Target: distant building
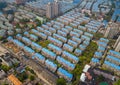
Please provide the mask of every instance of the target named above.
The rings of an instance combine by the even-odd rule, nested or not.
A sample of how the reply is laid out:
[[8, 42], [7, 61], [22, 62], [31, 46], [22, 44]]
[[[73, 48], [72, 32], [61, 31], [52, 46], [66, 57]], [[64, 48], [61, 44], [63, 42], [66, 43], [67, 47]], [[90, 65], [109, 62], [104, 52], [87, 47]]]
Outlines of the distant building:
[[111, 38], [113, 38], [120, 30], [120, 28], [118, 24], [111, 22], [110, 22], [107, 27], [104, 37]]
[[46, 7], [46, 17], [50, 19], [58, 16], [59, 14], [59, 3], [56, 1], [52, 3], [49, 2]]
[[27, 1], [29, 0], [16, 0], [16, 4], [22, 4], [26, 2]]

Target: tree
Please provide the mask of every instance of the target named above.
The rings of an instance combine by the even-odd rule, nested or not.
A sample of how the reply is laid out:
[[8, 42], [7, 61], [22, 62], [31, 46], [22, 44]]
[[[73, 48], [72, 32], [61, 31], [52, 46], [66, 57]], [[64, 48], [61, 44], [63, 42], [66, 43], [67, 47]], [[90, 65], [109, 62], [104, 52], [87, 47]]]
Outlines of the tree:
[[113, 84], [115, 85], [120, 85], [120, 78], [118, 81]]
[[19, 80], [22, 82], [24, 82], [24, 80], [28, 78], [28, 74], [27, 76], [26, 72], [22, 72], [24, 73], [21, 73], [17, 75]]
[[10, 70], [10, 69], [11, 68], [6, 65], [1, 65], [0, 68], [4, 70], [6, 72]]
[[32, 75], [30, 75], [29, 79], [32, 81], [36, 78]]
[[4, 39], [2, 38], [4, 37], [0, 36], [0, 40]]
[[65, 79], [61, 78], [60, 77], [57, 81], [57, 85], [66, 85], [66, 83]]

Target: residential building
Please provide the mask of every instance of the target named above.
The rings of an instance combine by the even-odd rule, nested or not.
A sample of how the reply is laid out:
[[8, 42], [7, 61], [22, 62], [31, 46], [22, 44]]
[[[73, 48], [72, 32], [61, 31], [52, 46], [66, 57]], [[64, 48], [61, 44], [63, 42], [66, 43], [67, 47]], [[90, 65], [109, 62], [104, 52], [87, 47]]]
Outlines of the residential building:
[[113, 38], [120, 30], [119, 25], [116, 23], [114, 23], [110, 22], [107, 27], [104, 37], [111, 38]]

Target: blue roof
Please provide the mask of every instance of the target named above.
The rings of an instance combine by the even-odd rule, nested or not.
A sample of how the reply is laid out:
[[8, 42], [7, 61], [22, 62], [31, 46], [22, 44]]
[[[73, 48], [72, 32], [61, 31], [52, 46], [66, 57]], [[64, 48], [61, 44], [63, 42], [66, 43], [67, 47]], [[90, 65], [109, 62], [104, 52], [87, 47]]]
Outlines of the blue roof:
[[60, 30], [56, 31], [61, 34], [66, 35], [66, 32], [64, 32]]
[[120, 59], [110, 55], [107, 55], [107, 59], [108, 58], [120, 63]]
[[87, 29], [90, 31], [96, 33], [97, 31], [97, 30], [90, 28]]
[[77, 37], [80, 37], [80, 34], [72, 31], [69, 33]]
[[73, 3], [77, 4], [83, 0], [73, 0]]
[[108, 61], [104, 61], [104, 65], [105, 64], [115, 69], [120, 70], [120, 66], [119, 66]]
[[33, 43], [32, 41], [31, 46], [33, 46], [37, 48], [41, 48], [43, 47], [38, 44], [34, 42]]
[[53, 44], [48, 44], [48, 48], [49, 47], [53, 49], [58, 51], [62, 51], [62, 49], [60, 47], [56, 46]]
[[41, 60], [45, 60], [45, 57], [42, 55], [38, 53], [36, 53], [31, 57], [33, 58], [37, 57], [38, 58]]
[[47, 37], [47, 35], [41, 32], [39, 32], [38, 35], [40, 37]]
[[30, 34], [30, 37], [34, 39], [38, 39], [38, 37], [33, 34]]
[[59, 44], [62, 44], [62, 42], [57, 39], [54, 38], [50, 36], [47, 38], [51, 41], [53, 41]]
[[99, 50], [104, 52], [105, 50], [105, 48], [101, 46], [99, 46], [98, 49]]
[[79, 60], [79, 58], [73, 55], [66, 51], [63, 51], [63, 54], [67, 56], [67, 57], [76, 61], [77, 63]]
[[98, 44], [103, 46], [106, 47], [107, 45], [107, 43], [99, 41], [98, 40]]
[[83, 34], [83, 31], [78, 29], [74, 29], [73, 31], [78, 33]]
[[102, 53], [100, 52], [95, 52], [95, 56], [100, 57], [102, 57]]
[[99, 63], [100, 62], [98, 58], [92, 58], [91, 61], [95, 63]]
[[12, 41], [20, 47], [23, 47], [25, 45], [23, 43], [15, 39]]
[[46, 53], [47, 54], [48, 54], [52, 57], [56, 58], [56, 54], [53, 52], [45, 48], [43, 48], [42, 51]]
[[79, 42], [77, 41], [81, 42], [81, 39], [74, 36], [72, 37], [75, 42]]
[[83, 43], [83, 44], [88, 45], [89, 45], [90, 42], [85, 40]]
[[75, 64], [73, 64], [70, 62], [59, 56], [57, 57], [57, 61], [61, 62], [65, 65], [73, 69], [75, 68]]
[[116, 8], [120, 8], [120, 1], [116, 1], [115, 4]]
[[37, 27], [38, 32], [39, 31], [43, 31], [44, 29], [40, 27]]
[[63, 47], [65, 46], [66, 47], [72, 50], [73, 50], [73, 47], [68, 44], [64, 44]]
[[13, 38], [14, 37], [10, 36], [6, 39], [9, 40], [13, 40]]
[[28, 32], [24, 32], [24, 35], [29, 34]]
[[104, 38], [100, 38], [100, 41], [104, 41], [102, 42], [108, 43], [109, 41], [109, 40]]
[[33, 53], [36, 52], [29, 47], [25, 46], [24, 49], [26, 51], [30, 53]]
[[82, 49], [85, 49], [86, 47], [86, 46], [81, 44], [81, 45], [78, 46]]
[[16, 37], [22, 37], [22, 35], [21, 34], [17, 34]]
[[73, 76], [73, 75], [64, 69], [60, 67], [59, 69], [58, 67], [58, 72], [59, 72], [71, 80], [72, 80]]
[[117, 56], [120, 56], [120, 52], [112, 51], [114, 50], [109, 50], [109, 53], [111, 53]]
[[53, 36], [63, 41], [67, 41], [68, 40], [64, 37], [54, 33]]
[[30, 30], [34, 33], [38, 33], [39, 32], [35, 29]]
[[31, 40], [26, 37], [22, 37], [22, 39], [24, 42], [31, 43]]
[[83, 34], [90, 37], [93, 37], [93, 34], [86, 32]]
[[47, 59], [45, 62], [47, 64], [53, 68], [57, 68], [57, 65], [53, 62]]
[[72, 40], [68, 40], [68, 43], [71, 43], [73, 45], [77, 45], [78, 43]]
[[108, 25], [108, 21], [107, 20], [103, 20], [103, 23], [105, 27]]
[[90, 41], [90, 38], [88, 36], [82, 35], [81, 38], [86, 40]]
[[76, 54], [77, 53], [80, 53], [81, 55], [82, 51], [83, 50], [78, 49], [75, 49]]

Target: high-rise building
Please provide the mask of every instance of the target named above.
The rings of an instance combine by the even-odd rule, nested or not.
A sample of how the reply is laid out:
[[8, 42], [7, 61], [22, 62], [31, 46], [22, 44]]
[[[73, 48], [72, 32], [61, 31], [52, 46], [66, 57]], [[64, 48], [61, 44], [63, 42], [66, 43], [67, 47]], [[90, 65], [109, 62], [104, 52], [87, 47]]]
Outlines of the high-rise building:
[[52, 18], [57, 17], [59, 14], [59, 3], [56, 1], [55, 1], [52, 3], [49, 2], [46, 7], [46, 17], [51, 19]]
[[120, 52], [120, 42], [119, 42], [115, 49], [115, 51]]
[[114, 45], [115, 51], [118, 51], [119, 53], [120, 49], [120, 37], [119, 35], [118, 39], [117, 39], [115, 44]]
[[55, 1], [54, 4], [54, 14], [56, 18], [59, 14], [59, 5], [58, 1]]
[[118, 24], [116, 23], [110, 22], [107, 27], [106, 31], [104, 35], [104, 37], [111, 38], [113, 38], [120, 30], [120, 28]]
[[48, 18], [52, 18], [52, 7], [50, 2], [49, 2], [46, 7], [46, 17]]

